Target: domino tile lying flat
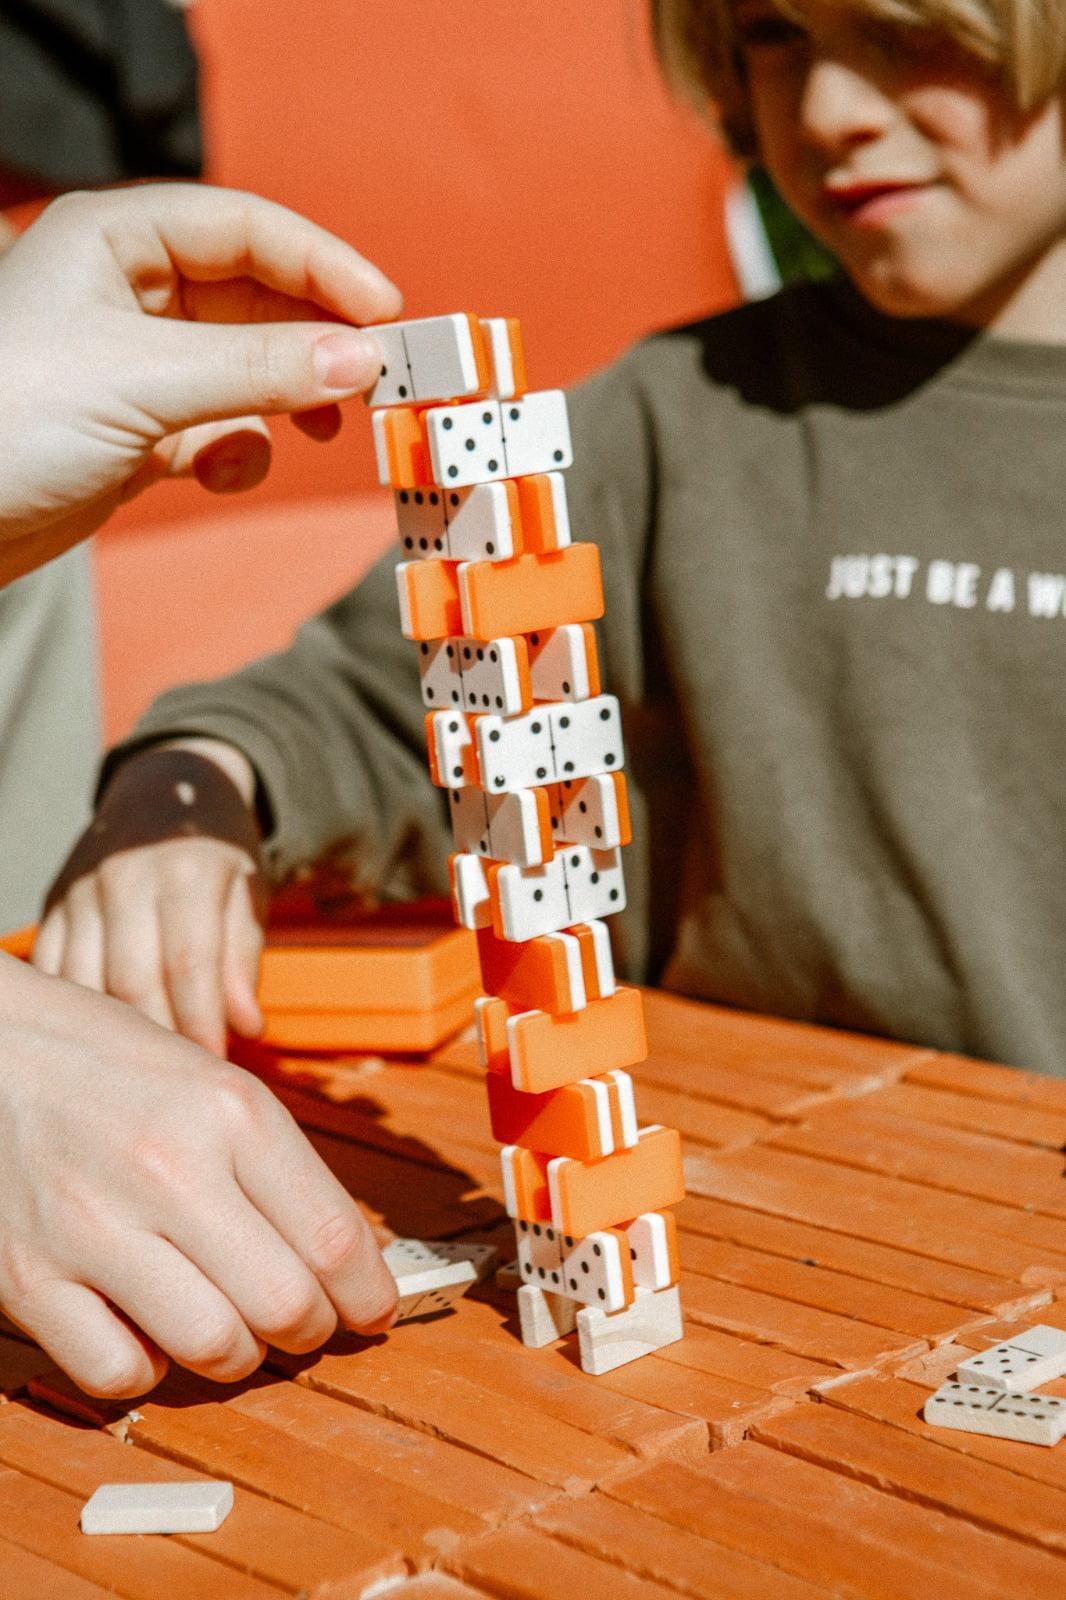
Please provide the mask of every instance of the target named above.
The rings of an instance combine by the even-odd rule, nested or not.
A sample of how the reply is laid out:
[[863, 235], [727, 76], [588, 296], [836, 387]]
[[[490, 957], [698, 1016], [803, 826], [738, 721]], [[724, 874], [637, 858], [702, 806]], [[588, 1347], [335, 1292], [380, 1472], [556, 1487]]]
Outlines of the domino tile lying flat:
[[926, 1401], [923, 1413], [925, 1420], [933, 1426], [1051, 1447], [1066, 1434], [1066, 1401], [1050, 1396], [985, 1387], [971, 1382], [953, 1380], [944, 1384]]
[[1066, 1331], [1047, 1325], [1039, 1324], [1023, 1331], [1013, 1338], [967, 1358], [959, 1363], [958, 1374], [962, 1381], [1014, 1393], [1032, 1389], [1052, 1381], [1066, 1373]]
[[[253, 1578], [293, 1593], [345, 1578], [352, 1588], [397, 1578], [406, 1568], [396, 1541], [379, 1541], [364, 1531], [343, 1531], [316, 1517], [237, 1487], [232, 1513], [215, 1533], [177, 1535], [164, 1546], [137, 1541], [136, 1548], [144, 1552], [178, 1544]], [[71, 1496], [70, 1533], [76, 1527], [76, 1505], [103, 1482], [119, 1479], [186, 1483], [195, 1479], [194, 1471], [148, 1451], [128, 1446], [100, 1428], [72, 1428], [30, 1407], [12, 1406], [0, 1420], [0, 1461]], [[107, 1559], [99, 1546], [91, 1546], [91, 1559], [107, 1571]], [[205, 1400], [220, 1389], [201, 1380], [196, 1381]], [[86, 1546], [75, 1533], [71, 1547], [76, 1553]], [[41, 1591], [32, 1600], [50, 1600], [50, 1591]], [[530, 1509], [529, 1499], [522, 1499], [521, 1510]]]
[[166, 1534], [216, 1531], [233, 1508], [233, 1486], [229, 1482], [204, 1480], [191, 1482], [165, 1482], [107, 1483], [94, 1491], [82, 1508], [79, 1524], [83, 1533], [93, 1535], [122, 1534]]

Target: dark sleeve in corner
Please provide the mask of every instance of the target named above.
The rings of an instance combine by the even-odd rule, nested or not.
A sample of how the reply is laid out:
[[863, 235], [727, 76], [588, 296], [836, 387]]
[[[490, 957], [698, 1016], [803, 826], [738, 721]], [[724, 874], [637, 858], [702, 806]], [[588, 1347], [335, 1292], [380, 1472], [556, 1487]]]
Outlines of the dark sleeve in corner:
[[[273, 828], [266, 845], [269, 871], [276, 882], [324, 856], [345, 869], [358, 889], [400, 896], [443, 889], [447, 881], [446, 859], [452, 845], [443, 792], [429, 782], [415, 645], [400, 634], [394, 574], [398, 551], [391, 548], [359, 585], [300, 629], [291, 647], [221, 680], [174, 689], [157, 700], [114, 756], [159, 738], [193, 734], [224, 740], [242, 750], [256, 769]], [[592, 539], [601, 545], [608, 608], [605, 634], [605, 687], [627, 701], [640, 694], [640, 580], [651, 483], [645, 423], [636, 389], [621, 363], [569, 395], [576, 461], [566, 479], [575, 539]]]

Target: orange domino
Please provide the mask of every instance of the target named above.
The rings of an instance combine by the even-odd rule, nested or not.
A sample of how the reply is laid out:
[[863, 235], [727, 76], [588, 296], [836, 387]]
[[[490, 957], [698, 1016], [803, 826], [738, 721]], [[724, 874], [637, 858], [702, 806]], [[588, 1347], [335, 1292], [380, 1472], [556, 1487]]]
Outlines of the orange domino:
[[548, 1161], [547, 1173], [552, 1224], [562, 1233], [579, 1238], [645, 1212], [658, 1211], [683, 1199], [684, 1184], [680, 1135], [677, 1130], [655, 1125], [641, 1130], [637, 1145], [590, 1164], [566, 1156], [554, 1157]]
[[558, 489], [548, 474], [538, 472], [516, 480], [520, 510], [523, 550], [527, 553], [546, 553], [557, 550], [570, 539], [564, 538], [556, 507], [556, 496]]
[[477, 935], [483, 987], [488, 994], [501, 997], [512, 1011], [542, 1010], [555, 1015], [576, 1011], [585, 1005], [588, 994], [584, 957], [579, 940], [570, 933], [550, 933], [522, 942], [499, 939], [491, 928], [479, 929]]
[[507, 1024], [511, 1014], [504, 1000], [488, 996], [475, 999], [475, 1023], [477, 1032], [480, 1063], [487, 1072], [508, 1075], [510, 1070]]
[[602, 1159], [621, 1147], [617, 1135], [620, 1113], [618, 1083], [612, 1078], [586, 1079], [543, 1094], [527, 1094], [515, 1089], [506, 1076], [491, 1072], [486, 1079], [493, 1136], [502, 1144], [517, 1144], [551, 1156], [566, 1155], [585, 1162]]
[[440, 560], [417, 560], [398, 564], [396, 568], [397, 585], [401, 619], [401, 630], [405, 637], [416, 640], [430, 640], [463, 633], [456, 564]]
[[604, 605], [598, 545], [583, 541], [549, 554], [525, 554], [503, 562], [480, 561], [460, 564], [458, 571], [463, 624], [457, 631], [483, 639], [530, 632], [567, 623], [586, 622], [602, 616]]
[[540, 1093], [586, 1078], [597, 1077], [615, 1068], [625, 1068], [646, 1059], [647, 1046], [642, 997], [635, 988], [619, 987], [610, 998], [590, 1002], [584, 1009], [557, 1017], [539, 1009], [508, 1017], [506, 1025], [511, 1080], [515, 1087], [529, 1093]]
[[372, 423], [379, 482], [398, 488], [411, 488], [432, 484], [433, 477], [426, 434], [418, 411], [408, 407], [393, 407], [372, 412]]
[[521, 1221], [541, 1222], [550, 1220], [550, 1208], [547, 1174], [548, 1157], [517, 1145], [511, 1145], [500, 1150], [505, 1206], [508, 1216]]

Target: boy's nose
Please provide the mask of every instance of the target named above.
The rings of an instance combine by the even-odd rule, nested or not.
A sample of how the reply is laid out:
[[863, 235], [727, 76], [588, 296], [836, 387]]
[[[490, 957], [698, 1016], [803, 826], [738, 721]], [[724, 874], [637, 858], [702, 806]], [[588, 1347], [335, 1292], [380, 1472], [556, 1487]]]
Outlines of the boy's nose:
[[892, 115], [892, 103], [871, 80], [851, 63], [836, 57], [820, 57], [812, 63], [807, 75], [799, 111], [800, 130], [806, 141], [829, 156], [846, 153], [851, 148], [874, 140], [886, 130]]

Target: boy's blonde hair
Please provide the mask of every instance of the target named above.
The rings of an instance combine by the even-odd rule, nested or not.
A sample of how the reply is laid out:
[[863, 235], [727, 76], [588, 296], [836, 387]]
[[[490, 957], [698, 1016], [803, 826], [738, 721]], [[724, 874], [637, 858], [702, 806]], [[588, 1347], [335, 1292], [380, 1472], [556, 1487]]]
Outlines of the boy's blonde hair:
[[[1009, 95], [1022, 113], [1037, 109], [1062, 87], [1066, 78], [1066, 0], [837, 0], [843, 8], [906, 28], [934, 29], [947, 35], [1000, 75]], [[653, 34], [659, 59], [669, 84], [704, 110], [709, 97], [728, 140], [739, 156], [757, 156], [754, 127], [733, 22], [733, 0], [650, 0]], [[802, 0], [771, 0], [786, 16], [802, 13]]]

